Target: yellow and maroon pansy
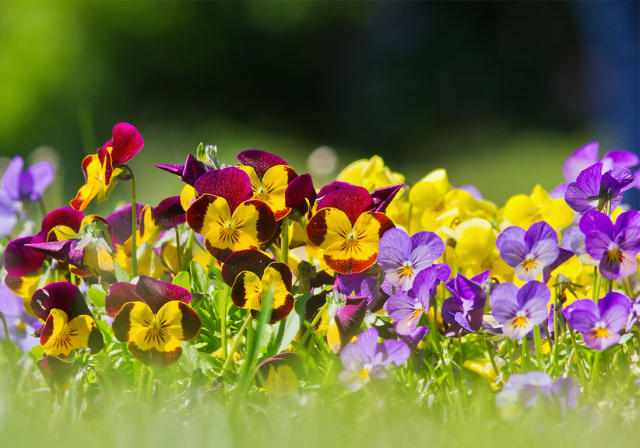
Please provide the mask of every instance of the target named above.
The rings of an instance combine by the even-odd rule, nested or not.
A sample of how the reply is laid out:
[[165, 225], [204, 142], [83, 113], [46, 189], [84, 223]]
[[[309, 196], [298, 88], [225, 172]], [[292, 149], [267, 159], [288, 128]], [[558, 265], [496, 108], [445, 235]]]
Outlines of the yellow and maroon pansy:
[[71, 207], [79, 211], [84, 210], [97, 195], [99, 201], [104, 200], [115, 186], [117, 177], [124, 172], [120, 167], [132, 158], [142, 147], [144, 143], [142, 136], [133, 125], [126, 123], [119, 123], [113, 127], [113, 137], [98, 150], [97, 154], [86, 156], [82, 162], [82, 167], [85, 178], [85, 183], [78, 191], [75, 198], [70, 201]]
[[79, 315], [69, 320], [67, 313], [57, 308], [51, 309], [48, 317], [41, 331], [40, 338], [40, 343], [44, 349], [44, 353], [48, 355], [61, 356], [68, 356], [73, 350], [85, 348], [89, 348], [89, 341], [92, 331], [97, 329], [96, 324], [92, 317], [84, 314]]
[[201, 322], [197, 314], [188, 304], [192, 300], [192, 296], [185, 288], [142, 275], [136, 284], [121, 282], [113, 284], [108, 291], [105, 301], [105, 305], [108, 315], [115, 316], [112, 326], [117, 339], [128, 344], [129, 351], [141, 362], [151, 365], [165, 366], [177, 361], [182, 352], [181, 342], [190, 340], [196, 337], [200, 330]]
[[247, 309], [256, 317], [262, 309], [264, 299], [270, 289], [273, 294], [272, 311], [270, 323], [275, 323], [287, 317], [293, 309], [295, 301], [290, 292], [292, 284], [292, 273], [286, 264], [278, 262], [271, 262], [261, 274], [246, 270], [239, 273], [232, 286], [231, 297], [233, 302], [237, 307]]
[[339, 209], [330, 207], [321, 209], [313, 215], [306, 229], [310, 241], [324, 251], [323, 257], [328, 267], [342, 274], [360, 273], [374, 264], [376, 260], [380, 238], [387, 230], [394, 227], [393, 223], [385, 214], [377, 212], [365, 212], [359, 215], [353, 224], [347, 214]]
[[234, 167], [230, 167], [209, 172], [199, 178], [194, 185], [199, 198], [190, 205], [187, 211], [187, 222], [191, 228], [205, 237], [205, 248], [220, 261], [224, 261], [232, 252], [249, 249], [257, 249], [261, 243], [269, 241], [275, 233], [276, 227], [276, 222], [274, 214], [267, 204], [261, 201], [250, 199], [252, 195], [251, 185], [249, 177], [244, 171]]
[[263, 389], [269, 394], [278, 397], [289, 395], [296, 392], [299, 387], [299, 380], [304, 372], [301, 359], [292, 352], [284, 352], [264, 361], [258, 366], [255, 377], [256, 384], [259, 388]]
[[90, 348], [92, 353], [100, 351], [104, 346], [102, 334], [98, 328], [80, 290], [73, 284], [65, 281], [51, 283], [36, 291], [31, 299], [31, 308], [37, 317], [45, 321], [40, 340], [46, 354], [57, 356], [68, 356], [72, 350], [83, 348]]
[[286, 204], [286, 200], [285, 193], [290, 182], [297, 177], [297, 173], [281, 158], [273, 154], [264, 151], [252, 149], [244, 151], [238, 154], [237, 159], [245, 165], [240, 167], [249, 175], [254, 199], [265, 202], [271, 208], [274, 213], [276, 220], [281, 220], [290, 212], [290, 208]]

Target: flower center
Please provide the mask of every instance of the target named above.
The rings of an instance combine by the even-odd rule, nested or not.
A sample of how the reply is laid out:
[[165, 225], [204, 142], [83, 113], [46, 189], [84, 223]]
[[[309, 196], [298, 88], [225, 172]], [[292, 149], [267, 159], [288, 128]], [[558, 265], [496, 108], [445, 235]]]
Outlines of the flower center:
[[620, 262], [622, 258], [622, 252], [619, 248], [614, 246], [610, 248], [607, 252], [606, 256], [610, 263], [611, 262]]
[[408, 277], [412, 276], [413, 272], [413, 267], [411, 264], [407, 263], [400, 268], [400, 277]]
[[369, 378], [369, 370], [366, 368], [364, 368], [359, 370], [360, 377], [365, 380]]
[[346, 237], [342, 245], [342, 250], [347, 251], [355, 251], [359, 249], [359, 239], [357, 234], [353, 231], [351, 231]]
[[526, 313], [523, 311], [519, 311], [516, 315], [513, 321], [513, 326], [517, 328], [526, 327], [527, 325], [528, 319]]
[[597, 338], [604, 338], [608, 337], [609, 331], [604, 322], [597, 322], [595, 326], [593, 331], [593, 335]]
[[523, 266], [525, 270], [531, 270], [536, 268], [537, 266], [537, 262], [535, 258], [530, 256], [528, 256], [524, 261]]

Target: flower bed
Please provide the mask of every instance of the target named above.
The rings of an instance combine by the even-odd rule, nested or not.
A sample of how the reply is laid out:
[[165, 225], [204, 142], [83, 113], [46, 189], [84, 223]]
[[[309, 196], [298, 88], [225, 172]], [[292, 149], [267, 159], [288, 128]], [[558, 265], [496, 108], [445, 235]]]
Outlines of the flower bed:
[[[577, 150], [562, 167], [567, 181], [549, 193], [537, 185], [530, 194], [515, 194], [502, 208], [484, 198], [473, 186], [452, 187], [443, 169], [433, 171], [411, 186], [400, 174], [391, 172], [377, 156], [349, 164], [333, 182], [317, 190], [310, 175], [298, 173], [277, 155], [255, 149], [239, 153], [237, 166], [221, 166], [216, 148], [201, 145], [180, 164], [158, 165], [158, 175], [179, 176], [185, 187], [154, 207], [136, 202], [136, 176], [127, 164], [145, 144], [136, 127], [122, 122], [114, 127], [112, 138], [81, 163], [86, 180], [68, 206], [46, 212], [40, 198], [53, 179], [53, 169], [45, 162], [26, 168], [19, 156], [11, 162], [2, 180], [0, 232], [7, 238], [0, 308], [3, 370], [10, 389], [26, 394], [51, 390], [49, 398], [81, 419], [110, 394], [137, 395], [143, 402], [161, 399], [183, 409], [208, 397], [236, 413], [241, 404], [290, 399], [294, 409], [304, 400], [335, 403], [351, 392], [384, 401], [398, 396], [449, 421], [477, 399], [488, 401], [507, 419], [539, 410], [564, 418], [573, 413], [596, 412], [598, 400], [612, 383], [623, 398], [615, 412], [620, 413], [637, 399], [640, 300], [638, 296], [638, 254], [640, 250], [640, 213], [621, 204], [623, 191], [636, 187], [633, 171], [639, 157], [624, 151], [610, 151], [600, 158], [595, 142]], [[132, 203], [104, 217], [84, 213], [94, 200], [104, 201], [119, 183], [129, 183]], [[26, 236], [21, 224], [38, 201], [43, 207], [37, 233]]]

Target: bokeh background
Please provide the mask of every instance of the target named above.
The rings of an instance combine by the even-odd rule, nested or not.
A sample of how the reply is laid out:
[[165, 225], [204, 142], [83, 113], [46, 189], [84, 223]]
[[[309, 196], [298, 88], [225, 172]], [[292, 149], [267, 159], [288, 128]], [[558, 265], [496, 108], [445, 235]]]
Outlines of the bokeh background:
[[[314, 172], [308, 158], [318, 147], [326, 147], [315, 157], [334, 173], [351, 161], [379, 153], [393, 170], [405, 173], [411, 182], [437, 167], [447, 168], [452, 184], [474, 184], [489, 198], [501, 203], [512, 194], [530, 191], [537, 182], [549, 189], [562, 180], [561, 163], [572, 151], [590, 141], [599, 140], [602, 152], [611, 149], [639, 150], [639, 2], [567, 2], [371, 2], [235, 2], [231, 3], [139, 2], [0, 2], [0, 155], [57, 160], [58, 178], [46, 200], [62, 206], [83, 182], [79, 161], [109, 138], [112, 125], [122, 120], [135, 124], [145, 136], [145, 149], [130, 163], [139, 178], [139, 200], [155, 204], [164, 196], [179, 194], [177, 178], [153, 168], [153, 164], [179, 162], [201, 142], [217, 145], [227, 163], [242, 149], [257, 148], [279, 153], [300, 172], [311, 170], [320, 183], [330, 180], [331, 173]], [[112, 201], [125, 200], [129, 188], [120, 185]]]

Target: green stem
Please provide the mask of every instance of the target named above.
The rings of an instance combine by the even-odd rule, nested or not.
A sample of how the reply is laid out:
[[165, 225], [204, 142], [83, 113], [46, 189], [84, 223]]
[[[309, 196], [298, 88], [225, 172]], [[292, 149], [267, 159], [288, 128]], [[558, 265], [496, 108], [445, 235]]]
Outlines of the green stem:
[[2, 320], [2, 322], [5, 338], [8, 341], [10, 341], [10, 339], [7, 322], [3, 312], [0, 311], [0, 320]]
[[223, 358], [226, 359], [228, 350], [227, 345], [226, 323], [227, 317], [226, 313], [227, 309], [228, 286], [225, 284], [222, 292], [223, 296], [220, 307], [220, 318], [221, 324], [220, 329], [221, 333], [222, 353]]
[[248, 311], [247, 316], [234, 340], [231, 348], [228, 355], [222, 368], [222, 372], [226, 371], [238, 347], [239, 341], [241, 337], [248, 325], [251, 320], [251, 313]]
[[175, 237], [177, 254], [178, 270], [181, 270], [182, 265], [181, 250], [180, 234], [179, 230], [179, 226], [174, 227], [175, 233]]
[[535, 325], [537, 326], [534, 326], [534, 343], [536, 354], [536, 363], [539, 370], [542, 366], [542, 347], [540, 329], [539, 325]]
[[[578, 349], [578, 347], [575, 339], [575, 335], [572, 328], [569, 326], [569, 331], [574, 351], [578, 359], [579, 371], [584, 382], [586, 380], [587, 376], [584, 365], [584, 360]], [[572, 355], [568, 359], [568, 363], [572, 363]]]
[[486, 333], [483, 332], [482, 335], [487, 352], [495, 375], [498, 376], [499, 374], [499, 370], [496, 363], [494, 356], [493, 351], [488, 341]]
[[298, 341], [297, 347], [302, 347], [318, 322], [321, 318], [327, 308], [328, 304], [329, 303], [325, 302], [316, 314], [312, 322], [308, 325], [306, 330], [299, 342]]
[[525, 336], [520, 339], [521, 345], [521, 370], [525, 370], [529, 363], [529, 358], [528, 341], [526, 336]]
[[589, 389], [592, 394], [599, 380], [599, 365], [601, 353], [600, 351], [596, 351], [594, 354], [593, 364], [591, 370], [591, 376], [589, 385]]
[[597, 266], [594, 266], [594, 284], [593, 286], [592, 297], [595, 302], [598, 303], [600, 284], [600, 277]]
[[126, 169], [130, 175], [131, 187], [131, 239], [132, 237], [131, 257], [132, 277], [136, 277], [138, 275], [137, 252], [137, 211], [136, 192], [135, 177], [131, 168], [127, 165], [122, 165], [122, 168]]
[[192, 258], [192, 254], [195, 238], [195, 234], [193, 230], [194, 229], [190, 229], [184, 252], [184, 258], [182, 259], [183, 263], [180, 270], [188, 270], [188, 264]]
[[47, 214], [45, 205], [43, 199], [40, 197], [38, 200], [38, 202], [40, 209], [40, 210], [43, 220], [46, 215]]
[[288, 221], [286, 217], [281, 220], [281, 255], [280, 253], [281, 262], [288, 264], [289, 242], [289, 230]]

